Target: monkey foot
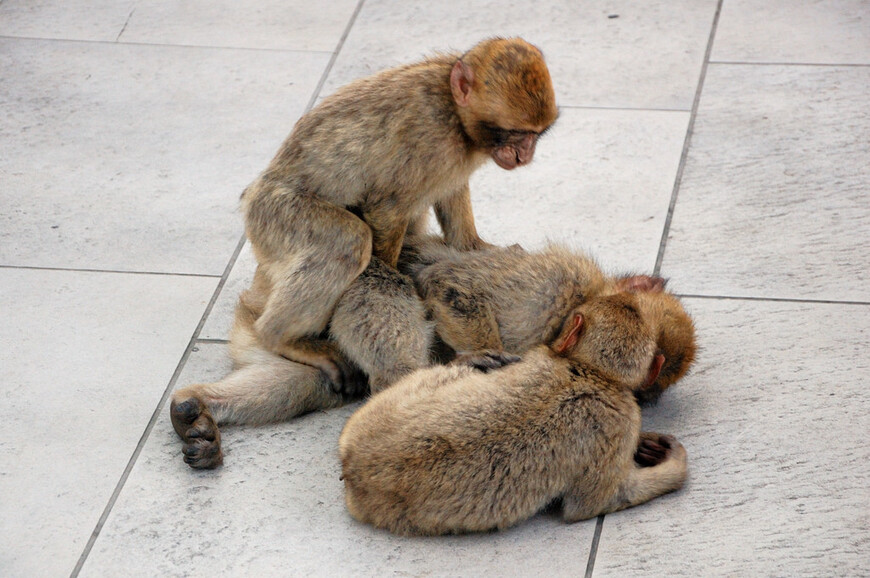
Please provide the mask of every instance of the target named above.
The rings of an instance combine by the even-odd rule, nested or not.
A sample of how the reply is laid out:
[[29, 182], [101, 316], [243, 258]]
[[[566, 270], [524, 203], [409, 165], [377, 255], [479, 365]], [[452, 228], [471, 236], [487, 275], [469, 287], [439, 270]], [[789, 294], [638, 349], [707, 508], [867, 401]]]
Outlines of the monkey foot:
[[345, 397], [352, 398], [361, 397], [368, 389], [369, 384], [366, 375], [358, 368], [355, 365], [348, 363], [341, 359], [335, 359], [325, 362], [320, 368], [329, 380], [332, 391]]
[[667, 457], [675, 441], [672, 436], [655, 434], [642, 434], [638, 447], [634, 457], [635, 462], [642, 467], [653, 467], [663, 462]]
[[183, 441], [182, 451], [183, 459], [190, 467], [198, 469], [211, 469], [220, 466], [223, 460], [220, 437], [220, 432], [211, 414], [202, 402], [194, 396], [179, 403], [171, 402], [170, 414], [173, 426]]

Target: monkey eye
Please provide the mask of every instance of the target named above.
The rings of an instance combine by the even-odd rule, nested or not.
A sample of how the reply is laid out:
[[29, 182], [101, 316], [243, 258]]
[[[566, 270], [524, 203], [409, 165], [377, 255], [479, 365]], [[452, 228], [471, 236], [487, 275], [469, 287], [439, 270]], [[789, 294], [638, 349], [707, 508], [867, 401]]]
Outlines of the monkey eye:
[[482, 121], [478, 126], [482, 139], [486, 145], [496, 148], [507, 145], [521, 144], [528, 136], [532, 135], [537, 138], [547, 130], [540, 132], [518, 129], [509, 129], [501, 127], [493, 123]]

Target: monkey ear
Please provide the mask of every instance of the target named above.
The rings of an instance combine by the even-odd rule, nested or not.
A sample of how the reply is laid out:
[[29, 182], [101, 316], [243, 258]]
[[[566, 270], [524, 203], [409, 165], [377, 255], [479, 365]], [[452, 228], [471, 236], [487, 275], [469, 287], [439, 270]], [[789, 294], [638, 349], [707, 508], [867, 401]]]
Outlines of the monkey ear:
[[459, 59], [455, 64], [451, 72], [450, 79], [451, 88], [455, 102], [461, 107], [467, 107], [469, 103], [474, 80], [474, 74], [472, 68]]
[[558, 354], [561, 355], [565, 354], [568, 350], [575, 346], [579, 338], [579, 334], [583, 324], [583, 318], [582, 314], [578, 313], [573, 316], [571, 322], [571, 326], [568, 332], [560, 343], [556, 344], [554, 351]]
[[654, 358], [650, 366], [647, 376], [640, 389], [643, 390], [648, 388], [653, 385], [660, 373], [665, 361], [665, 358], [663, 354], [659, 353]]
[[623, 278], [617, 281], [617, 286], [620, 290], [633, 293], [640, 292], [646, 292], [659, 293], [663, 291], [667, 282], [664, 278], [660, 277], [645, 275], [637, 275]]

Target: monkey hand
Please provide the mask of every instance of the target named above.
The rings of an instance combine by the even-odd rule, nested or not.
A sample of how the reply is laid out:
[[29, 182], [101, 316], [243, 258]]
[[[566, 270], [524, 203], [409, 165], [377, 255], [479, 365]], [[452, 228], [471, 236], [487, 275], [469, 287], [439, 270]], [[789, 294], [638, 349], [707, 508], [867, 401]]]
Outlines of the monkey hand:
[[647, 432], [641, 433], [641, 435], [634, 458], [635, 462], [642, 467], [652, 467], [660, 464], [669, 458], [677, 458], [681, 457], [685, 461], [685, 451], [683, 447], [673, 436]]
[[500, 351], [486, 350], [485, 351], [460, 353], [452, 363], [460, 365], [465, 365], [484, 372], [485, 373], [521, 361], [521, 357], [516, 355]]

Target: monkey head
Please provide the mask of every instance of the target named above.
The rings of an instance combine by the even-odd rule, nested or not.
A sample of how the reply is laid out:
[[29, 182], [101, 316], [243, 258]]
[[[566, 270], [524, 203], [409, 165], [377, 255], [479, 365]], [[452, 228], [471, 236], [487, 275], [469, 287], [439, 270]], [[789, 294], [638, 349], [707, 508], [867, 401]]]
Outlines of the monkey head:
[[551, 79], [541, 51], [536, 47], [519, 38], [508, 39], [494, 38], [479, 43], [456, 62], [450, 74], [450, 86], [462, 126], [475, 148], [489, 154], [499, 167], [509, 170], [532, 162], [538, 138], [548, 130], [558, 116]]
[[657, 379], [641, 391], [635, 392], [640, 404], [649, 405], [656, 402], [664, 390], [684, 376], [694, 361], [697, 349], [693, 322], [678, 299], [672, 294], [665, 291], [666, 280], [660, 277], [645, 275], [634, 275], [618, 279], [616, 284], [617, 290], [636, 294], [658, 329], [657, 342], [658, 350], [665, 356], [665, 362]]
[[656, 380], [664, 362], [664, 357], [658, 350], [656, 340], [657, 328], [650, 323], [643, 303], [633, 294], [623, 292], [591, 299], [573, 311], [568, 317], [559, 335], [551, 347], [556, 354], [592, 368], [621, 383], [627, 384], [635, 391], [644, 389]]
[[657, 378], [641, 390], [636, 391], [636, 397], [641, 404], [648, 405], [656, 402], [664, 390], [684, 376], [694, 361], [697, 349], [693, 322], [678, 299], [669, 292], [660, 291], [637, 293], [641, 306], [656, 331], [657, 351], [664, 356], [664, 363]]

